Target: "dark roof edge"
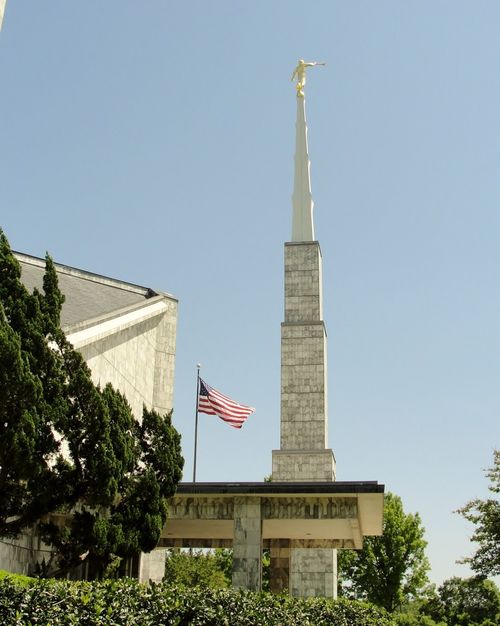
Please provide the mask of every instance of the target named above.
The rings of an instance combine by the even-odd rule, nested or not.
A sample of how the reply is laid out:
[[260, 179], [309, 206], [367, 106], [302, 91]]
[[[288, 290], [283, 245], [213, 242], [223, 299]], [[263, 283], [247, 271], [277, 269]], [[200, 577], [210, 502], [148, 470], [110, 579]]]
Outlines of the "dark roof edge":
[[[143, 295], [146, 299], [160, 295], [176, 300], [171, 294], [125, 281], [112, 278], [85, 270], [62, 264], [54, 261], [55, 267], [58, 273], [69, 275], [92, 282]], [[17, 260], [34, 266], [45, 268], [45, 259], [13, 250], [13, 253]]]
[[182, 494], [306, 494], [320, 494], [335, 493], [339, 494], [366, 493], [384, 493], [385, 486], [375, 481], [340, 481], [336, 482], [252, 482], [230, 483], [215, 482], [205, 483], [178, 483], [177, 493]]

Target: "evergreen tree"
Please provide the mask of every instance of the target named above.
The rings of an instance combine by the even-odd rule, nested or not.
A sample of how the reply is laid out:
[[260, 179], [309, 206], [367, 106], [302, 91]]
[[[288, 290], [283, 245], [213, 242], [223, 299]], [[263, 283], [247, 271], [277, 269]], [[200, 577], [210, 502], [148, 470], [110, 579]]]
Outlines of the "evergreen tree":
[[424, 531], [418, 514], [405, 514], [400, 497], [389, 493], [385, 495], [383, 531], [383, 536], [365, 537], [363, 541], [363, 549], [359, 551], [339, 550], [339, 574], [341, 589], [341, 594], [367, 600], [382, 607], [391, 612], [400, 607], [404, 600], [415, 596], [423, 587], [427, 581], [428, 561], [425, 555], [426, 542], [423, 537]]
[[172, 495], [181, 476], [183, 463], [179, 435], [172, 425], [171, 414], [163, 416], [145, 409], [140, 424], [134, 417], [125, 397], [108, 384], [103, 390], [93, 384], [88, 366], [67, 340], [60, 326], [60, 315], [64, 297], [59, 290], [56, 271], [51, 258], [47, 255], [42, 294], [36, 289], [31, 295], [22, 284], [20, 267], [12, 253], [5, 235], [0, 232], [0, 536], [17, 537], [24, 529], [35, 525], [41, 536], [57, 550], [54, 566], [64, 572], [85, 558], [92, 558], [104, 568], [116, 557], [128, 557], [139, 551], [150, 551], [156, 546], [167, 517], [166, 499]]
[[39, 304], [39, 294], [29, 294], [20, 281], [20, 267], [12, 253], [5, 235], [0, 231], [0, 430], [0, 536], [14, 537], [52, 509], [56, 484], [58, 479], [57, 454], [60, 447], [54, 435], [53, 426], [64, 399], [53, 399], [53, 392], [61, 387], [62, 380], [56, 372], [56, 357], [49, 348], [45, 335], [45, 324]]

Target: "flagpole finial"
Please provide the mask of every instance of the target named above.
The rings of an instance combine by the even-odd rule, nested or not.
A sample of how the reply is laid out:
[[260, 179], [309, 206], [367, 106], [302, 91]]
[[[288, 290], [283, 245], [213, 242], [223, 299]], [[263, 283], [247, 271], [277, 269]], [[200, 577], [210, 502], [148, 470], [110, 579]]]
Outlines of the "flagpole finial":
[[197, 369], [201, 369], [201, 363], [197, 363]]

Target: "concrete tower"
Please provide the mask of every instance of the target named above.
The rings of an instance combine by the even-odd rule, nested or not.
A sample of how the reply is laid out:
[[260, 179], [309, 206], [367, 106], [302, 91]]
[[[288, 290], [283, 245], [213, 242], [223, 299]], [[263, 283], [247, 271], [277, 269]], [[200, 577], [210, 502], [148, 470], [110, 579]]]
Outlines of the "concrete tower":
[[[272, 480], [278, 482], [322, 482], [335, 480], [335, 460], [332, 450], [328, 448], [327, 361], [326, 331], [323, 319], [322, 294], [322, 261], [319, 243], [314, 239], [313, 204], [311, 190], [304, 89], [306, 68], [319, 64], [300, 61], [291, 78], [297, 77], [297, 114], [294, 188], [292, 200], [293, 210], [292, 241], [285, 243], [285, 294], [284, 321], [281, 326], [281, 394], [280, 449], [272, 452]], [[290, 590], [293, 595], [302, 596], [313, 595], [334, 596], [336, 592], [336, 552], [330, 549], [308, 549], [292, 548], [290, 555]]]

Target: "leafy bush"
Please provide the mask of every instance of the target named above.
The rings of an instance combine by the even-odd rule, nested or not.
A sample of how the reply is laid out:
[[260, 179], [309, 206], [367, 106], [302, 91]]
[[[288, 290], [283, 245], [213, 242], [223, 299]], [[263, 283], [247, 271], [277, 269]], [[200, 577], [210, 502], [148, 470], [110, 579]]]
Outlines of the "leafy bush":
[[103, 581], [94, 583], [45, 580], [37, 580], [28, 586], [19, 585], [8, 577], [0, 581], [0, 623], [5, 626], [222, 626], [394, 626], [394, 621], [384, 610], [361, 602], [347, 600], [333, 601], [321, 598], [295, 599], [285, 595], [277, 596], [266, 593], [254, 593], [229, 589], [206, 589], [168, 586], [164, 584], [147, 586], [128, 579]]
[[0, 580], [1, 580], [7, 577], [11, 578], [15, 582], [21, 585], [26, 585], [31, 583], [36, 579], [23, 575], [10, 573], [4, 570], [0, 570]]

